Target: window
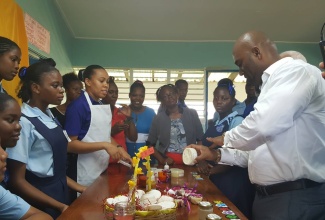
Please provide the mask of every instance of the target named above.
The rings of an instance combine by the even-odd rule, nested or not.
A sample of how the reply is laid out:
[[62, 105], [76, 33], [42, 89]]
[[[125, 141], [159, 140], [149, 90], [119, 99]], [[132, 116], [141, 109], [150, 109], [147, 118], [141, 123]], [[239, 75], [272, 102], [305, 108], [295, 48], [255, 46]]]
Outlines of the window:
[[[113, 69], [107, 68], [106, 70], [110, 76], [115, 76], [115, 82], [119, 89], [119, 94], [118, 103], [123, 104], [129, 104], [129, 89], [132, 83], [136, 80], [141, 80], [146, 88], [146, 95], [144, 105], [151, 107], [157, 112], [160, 104], [156, 100], [156, 92], [159, 87], [168, 83], [175, 84], [175, 81], [179, 79], [183, 79], [187, 81], [189, 85], [188, 94], [185, 101], [188, 107], [196, 110], [197, 111], [203, 127], [204, 129], [206, 124], [206, 119], [212, 118], [215, 111], [213, 106], [211, 97], [214, 89], [218, 81], [223, 78], [229, 78], [235, 81], [244, 85], [245, 78], [239, 76], [237, 72], [223, 72], [199, 70], [178, 70], [166, 69], [168, 70], [160, 69]], [[76, 74], [80, 68], [74, 68]], [[236, 90], [238, 94], [237, 87]]]

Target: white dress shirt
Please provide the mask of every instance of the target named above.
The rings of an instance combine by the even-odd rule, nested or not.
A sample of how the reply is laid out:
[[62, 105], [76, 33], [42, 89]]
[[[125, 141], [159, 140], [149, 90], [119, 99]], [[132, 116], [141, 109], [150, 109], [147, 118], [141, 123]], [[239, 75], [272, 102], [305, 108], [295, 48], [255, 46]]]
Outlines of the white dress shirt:
[[325, 182], [325, 137], [324, 133], [325, 129], [325, 80], [322, 79], [320, 70], [314, 66], [288, 57], [278, 61], [265, 70], [262, 76], [263, 84], [258, 100], [254, 107], [254, 111], [238, 126], [226, 133], [224, 140], [225, 148], [222, 152], [222, 162], [235, 165], [244, 166], [248, 166], [249, 175], [251, 182], [261, 185], [267, 185], [299, 179], [306, 178], [319, 182]]

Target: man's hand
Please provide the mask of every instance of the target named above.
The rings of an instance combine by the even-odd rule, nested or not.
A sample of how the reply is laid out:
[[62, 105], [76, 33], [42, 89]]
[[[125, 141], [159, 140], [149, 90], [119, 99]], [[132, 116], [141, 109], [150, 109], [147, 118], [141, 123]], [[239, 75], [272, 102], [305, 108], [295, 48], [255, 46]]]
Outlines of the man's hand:
[[196, 163], [200, 161], [207, 160], [215, 161], [217, 158], [217, 154], [215, 150], [212, 150], [205, 146], [201, 145], [198, 145], [192, 144], [188, 146], [188, 147], [196, 149], [196, 150], [198, 153], [198, 157], [195, 158], [194, 162]]
[[206, 140], [209, 140], [207, 141], [214, 143], [208, 148], [213, 148], [217, 146], [223, 146], [224, 144], [224, 136], [220, 136], [216, 137], [207, 137]]
[[203, 174], [209, 176], [210, 174], [211, 165], [207, 162], [205, 160], [203, 161], [198, 162], [197, 167], [198, 172]]

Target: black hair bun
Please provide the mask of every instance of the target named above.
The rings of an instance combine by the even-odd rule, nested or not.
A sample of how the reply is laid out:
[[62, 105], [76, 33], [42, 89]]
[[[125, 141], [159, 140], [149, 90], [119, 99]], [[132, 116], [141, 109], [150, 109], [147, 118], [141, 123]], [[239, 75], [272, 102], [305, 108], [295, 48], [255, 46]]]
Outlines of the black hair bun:
[[53, 67], [57, 66], [56, 65], [56, 62], [51, 58], [47, 58], [45, 59], [41, 59], [40, 62], [45, 63]]
[[233, 86], [233, 81], [231, 79], [227, 78], [225, 78], [221, 79], [218, 83], [218, 87], [220, 85], [224, 85], [222, 84], [227, 85]]
[[79, 80], [81, 81], [85, 81], [83, 79], [83, 74], [85, 70], [86, 69], [80, 69], [77, 75]]

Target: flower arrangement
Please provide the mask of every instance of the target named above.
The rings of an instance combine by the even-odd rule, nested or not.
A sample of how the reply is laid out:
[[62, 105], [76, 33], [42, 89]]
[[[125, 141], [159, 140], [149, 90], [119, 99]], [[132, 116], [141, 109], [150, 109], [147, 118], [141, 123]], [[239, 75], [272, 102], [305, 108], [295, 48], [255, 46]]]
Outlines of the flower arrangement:
[[[145, 220], [158, 219], [172, 220], [176, 219], [176, 204], [173, 197], [162, 195], [159, 190], [152, 190], [151, 183], [151, 178], [153, 174], [151, 170], [150, 163], [150, 156], [154, 151], [153, 147], [149, 148], [143, 145], [132, 159], [132, 166], [134, 167], [134, 171], [132, 176], [128, 183], [129, 190], [128, 195], [119, 195], [114, 197], [108, 198], [104, 200], [104, 211], [107, 219], [112, 219], [113, 215], [114, 207], [115, 203], [123, 201], [128, 202], [135, 204], [136, 209], [135, 214], [135, 219], [147, 219]], [[142, 190], [137, 189], [138, 175], [143, 173], [143, 171], [139, 164], [142, 158], [144, 160], [143, 164], [147, 170], [146, 177], [146, 184], [147, 194]]]
[[[170, 188], [166, 188], [163, 192], [151, 188], [151, 178], [153, 174], [150, 165], [150, 155], [154, 152], [153, 148], [148, 148], [148, 146], [142, 146], [132, 159], [132, 165], [134, 168], [133, 174], [131, 178], [128, 182], [128, 189], [129, 191], [127, 195], [118, 195], [104, 200], [104, 211], [108, 220], [113, 218], [114, 205], [118, 202], [129, 202], [134, 204], [136, 208], [135, 215], [135, 219], [150, 220], [158, 219], [163, 220], [172, 220], [176, 219], [176, 208], [185, 206], [190, 212], [190, 203], [197, 204], [203, 199], [201, 194], [198, 194], [196, 190], [197, 184], [192, 188], [188, 187], [187, 184]], [[142, 158], [144, 160], [143, 164], [147, 171], [146, 176], [146, 185], [147, 193], [140, 189], [137, 189], [138, 175], [143, 174], [143, 171], [139, 164]]]
[[135, 192], [136, 188], [137, 178], [139, 174], [143, 174], [142, 168], [138, 166], [141, 159], [145, 159], [145, 163], [144, 161], [143, 164], [146, 168], [147, 172], [146, 177], [147, 175], [146, 181], [147, 191], [151, 191], [151, 178], [152, 174], [150, 164], [150, 154], [152, 154], [154, 150], [152, 149], [154, 148], [148, 148], [148, 146], [144, 146], [140, 148], [139, 148], [138, 152], [132, 159], [132, 165], [134, 168], [134, 173], [132, 178], [128, 181], [129, 189], [129, 194], [131, 198], [131, 202], [135, 203]]

